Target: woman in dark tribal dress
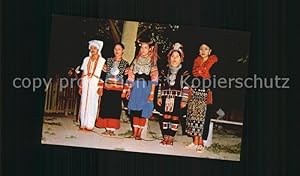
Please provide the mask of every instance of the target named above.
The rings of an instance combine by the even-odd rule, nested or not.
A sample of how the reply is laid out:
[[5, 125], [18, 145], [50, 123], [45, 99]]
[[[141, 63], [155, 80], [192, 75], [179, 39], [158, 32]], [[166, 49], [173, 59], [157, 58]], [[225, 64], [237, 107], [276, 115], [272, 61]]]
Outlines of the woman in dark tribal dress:
[[[204, 127], [207, 111], [207, 104], [212, 104], [212, 94], [211, 90], [204, 85], [200, 87], [198, 86], [192, 85], [192, 95], [190, 100], [189, 100], [187, 108], [186, 131], [188, 135], [193, 136], [193, 142], [185, 147], [191, 149], [196, 149], [197, 152], [203, 152], [204, 146], [202, 137], [203, 133]], [[218, 61], [217, 55], [211, 55], [212, 50], [208, 44], [204, 43], [199, 46], [199, 55], [195, 58], [192, 72], [195, 79], [199, 79], [198, 82], [201, 81], [203, 84], [203, 79], [211, 79], [210, 71], [211, 67]]]
[[189, 72], [184, 69], [182, 65], [184, 54], [182, 48], [183, 46], [179, 43], [175, 43], [173, 47], [168, 54], [168, 65], [162, 69], [160, 75], [158, 91], [157, 96], [157, 104], [161, 107], [160, 110], [163, 115], [161, 122], [161, 127], [163, 139], [160, 143], [161, 145], [168, 146], [173, 145], [174, 138], [176, 134], [180, 120], [181, 119], [188, 100], [190, 90], [188, 85], [183, 84], [182, 80], [186, 80], [189, 76]]
[[104, 128], [107, 130], [101, 134], [113, 136], [115, 135], [114, 131], [120, 128], [120, 118], [122, 107], [122, 103], [121, 94], [125, 87], [124, 84], [124, 80], [126, 80], [125, 70], [128, 68], [128, 62], [122, 58], [124, 47], [123, 43], [116, 43], [114, 46], [114, 58], [108, 58], [105, 64], [104, 72], [101, 76], [103, 81], [102, 82], [101, 87], [103, 87], [103, 94], [101, 99], [99, 117], [96, 122], [96, 126], [100, 128]]

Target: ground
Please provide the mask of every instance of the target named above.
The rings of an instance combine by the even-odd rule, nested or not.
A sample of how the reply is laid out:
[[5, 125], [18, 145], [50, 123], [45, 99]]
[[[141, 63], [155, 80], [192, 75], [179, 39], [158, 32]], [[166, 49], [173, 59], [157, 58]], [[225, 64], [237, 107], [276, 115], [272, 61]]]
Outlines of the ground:
[[204, 153], [197, 153], [195, 150], [187, 149], [184, 146], [192, 142], [192, 138], [181, 134], [181, 128], [179, 129], [177, 134], [175, 137], [175, 141], [173, 146], [164, 146], [158, 145], [161, 139], [161, 135], [158, 122], [155, 120], [149, 120], [147, 133], [141, 141], [136, 140], [130, 137], [131, 133], [130, 123], [125, 119], [127, 118], [121, 120], [121, 128], [116, 131], [116, 136], [112, 137], [105, 136], [100, 133], [106, 130], [95, 127], [92, 132], [80, 131], [77, 124], [74, 116], [61, 117], [53, 116], [45, 116], [44, 119], [43, 129], [41, 142], [44, 144], [70, 146], [90, 148], [125, 151], [132, 152], [150, 153], [168, 155], [216, 159], [239, 161], [240, 159], [240, 148], [241, 138], [235, 135], [226, 133], [222, 133], [217, 129], [214, 130], [212, 146], [205, 148]]

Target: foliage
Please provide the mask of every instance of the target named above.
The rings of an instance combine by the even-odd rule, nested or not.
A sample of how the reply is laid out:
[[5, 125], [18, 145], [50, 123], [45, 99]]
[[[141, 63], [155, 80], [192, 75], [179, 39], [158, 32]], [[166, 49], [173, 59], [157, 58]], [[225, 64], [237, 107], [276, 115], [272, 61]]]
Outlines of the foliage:
[[218, 143], [214, 143], [209, 147], [206, 149], [215, 153], [221, 153], [219, 152], [230, 153], [238, 154], [240, 153], [241, 143], [240, 143], [233, 145], [223, 145]]
[[243, 56], [237, 59], [237, 62], [240, 63], [247, 63], [249, 58], [248, 54], [247, 56]]
[[131, 136], [132, 135], [132, 131], [130, 130], [127, 131], [123, 133], [119, 133], [118, 136], [124, 136], [122, 137]]
[[[178, 30], [180, 26], [178, 25], [165, 24], [153, 23], [139, 22], [137, 37], [138, 38], [143, 35], [148, 35], [160, 46], [161, 46], [162, 53], [168, 52], [167, 51], [171, 49], [172, 44], [167, 36], [167, 33], [174, 32]], [[100, 37], [101, 38], [116, 40], [121, 38], [124, 21], [116, 20], [111, 20], [99, 19], [98, 22], [99, 26], [96, 35]], [[83, 22], [87, 23], [87, 19], [86, 18]]]
[[154, 23], [150, 23], [140, 22], [139, 25], [138, 33], [137, 37], [139, 37], [143, 35], [143, 34], [147, 34], [151, 36], [148, 37], [151, 37], [158, 45], [162, 47], [162, 53], [169, 51], [173, 43], [171, 43], [169, 39], [166, 34], [166, 33], [171, 32], [175, 32], [179, 29], [179, 25], [163, 24]]

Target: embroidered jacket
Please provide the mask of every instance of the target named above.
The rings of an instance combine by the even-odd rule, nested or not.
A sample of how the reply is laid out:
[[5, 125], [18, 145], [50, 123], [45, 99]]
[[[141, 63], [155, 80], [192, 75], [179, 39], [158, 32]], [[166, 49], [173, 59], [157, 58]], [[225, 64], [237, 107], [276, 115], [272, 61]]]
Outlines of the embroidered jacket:
[[104, 89], [111, 90], [115, 90], [122, 91], [124, 87], [124, 81], [126, 80], [125, 75], [125, 71], [128, 66], [128, 62], [123, 59], [122, 59], [118, 62], [116, 62], [114, 58], [108, 58], [105, 64], [105, 72], [101, 77], [103, 81], [104, 79], [104, 83], [102, 82], [104, 85]]
[[136, 79], [141, 78], [142, 78], [145, 80], [150, 80], [152, 84], [158, 85], [158, 68], [156, 64], [157, 63], [151, 63], [150, 58], [145, 58], [141, 57], [139, 58], [134, 60], [130, 67], [128, 71], [128, 78], [127, 82], [130, 86]]
[[210, 79], [211, 77], [210, 73], [210, 69], [213, 65], [214, 64], [218, 61], [218, 57], [215, 55], [211, 55], [204, 63], [203, 60], [200, 56], [196, 57], [194, 61], [192, 73], [194, 77], [201, 77], [206, 79]]
[[176, 97], [180, 97], [182, 102], [187, 102], [190, 96], [191, 90], [190, 92], [189, 83], [189, 78], [191, 77], [188, 71], [180, 67], [176, 72], [176, 69], [170, 69], [168, 66], [163, 69], [162, 69], [160, 73], [158, 90], [157, 97], [160, 98], [165, 96], [169, 96], [171, 95]]

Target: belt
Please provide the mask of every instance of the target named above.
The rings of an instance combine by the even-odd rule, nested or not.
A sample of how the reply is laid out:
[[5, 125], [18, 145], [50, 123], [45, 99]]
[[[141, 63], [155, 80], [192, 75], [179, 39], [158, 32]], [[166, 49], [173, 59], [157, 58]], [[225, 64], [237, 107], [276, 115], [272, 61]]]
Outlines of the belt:
[[151, 80], [151, 76], [150, 75], [142, 74], [135, 74], [135, 80]]

